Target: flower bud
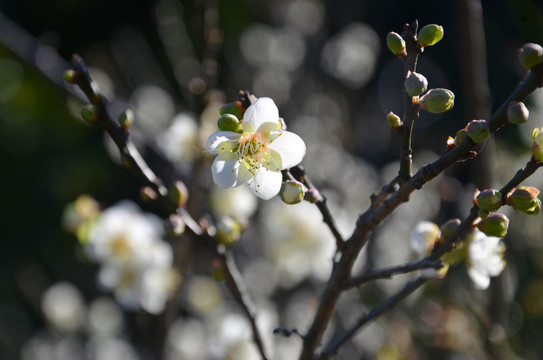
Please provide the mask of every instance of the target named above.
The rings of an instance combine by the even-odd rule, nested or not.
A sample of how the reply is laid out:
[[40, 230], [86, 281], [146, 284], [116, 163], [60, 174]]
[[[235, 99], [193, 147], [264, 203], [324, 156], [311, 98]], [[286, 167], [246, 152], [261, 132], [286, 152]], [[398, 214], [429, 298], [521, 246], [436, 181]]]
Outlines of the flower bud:
[[304, 200], [305, 200], [313, 204], [323, 200], [323, 198], [319, 191], [317, 189], [313, 188], [306, 191], [304, 195]]
[[425, 26], [419, 31], [417, 40], [419, 44], [423, 47], [427, 46], [431, 46], [435, 44], [440, 41], [443, 37], [444, 31], [443, 27], [435, 24], [430, 24]]
[[532, 154], [535, 160], [539, 161], [543, 161], [543, 127], [541, 128], [535, 128], [532, 133], [532, 139], [533, 143], [532, 148]]
[[388, 124], [392, 129], [396, 131], [400, 130], [403, 126], [403, 122], [401, 121], [400, 117], [393, 113], [394, 112], [389, 112], [389, 113], [387, 116], [387, 120]]
[[487, 139], [490, 135], [490, 130], [488, 124], [485, 120], [471, 120], [466, 127], [466, 134], [471, 140], [477, 144], [482, 142]]
[[428, 112], [433, 113], [441, 113], [449, 110], [453, 108], [454, 104], [454, 100], [455, 96], [450, 90], [441, 88], [437, 88], [429, 90], [426, 94], [419, 98], [417, 102], [422, 109]]
[[440, 240], [441, 242], [445, 241], [449, 237], [450, 237], [461, 223], [460, 219], [456, 218], [449, 220], [441, 226], [440, 230], [441, 232], [441, 236]]
[[119, 117], [119, 123], [122, 129], [125, 131], [129, 130], [132, 125], [133, 125], [134, 119], [134, 112], [130, 109], [126, 109]]
[[406, 79], [404, 83], [404, 87], [408, 95], [412, 97], [422, 95], [427, 89], [428, 81], [423, 75], [418, 73], [409, 71]]
[[81, 114], [84, 120], [88, 121], [90, 123], [94, 124], [98, 123], [100, 119], [99, 118], [97, 108], [92, 105], [84, 105], [81, 110]]
[[280, 194], [281, 199], [287, 204], [296, 204], [301, 202], [304, 196], [304, 188], [303, 184], [297, 181], [293, 180], [288, 180], [290, 181], [283, 182], [281, 187]]
[[508, 105], [507, 112], [507, 118], [509, 123], [514, 124], [519, 124], [523, 123], [527, 121], [529, 116], [529, 111], [523, 102], [512, 102]]
[[241, 235], [242, 228], [241, 224], [237, 221], [227, 216], [223, 216], [215, 225], [216, 229], [216, 239], [218, 243], [227, 246], [231, 245], [238, 241]]
[[63, 77], [66, 82], [70, 84], [76, 84], [79, 82], [79, 78], [77, 72], [71, 69], [64, 71]]
[[532, 43], [528, 43], [523, 45], [519, 52], [519, 60], [523, 67], [530, 69], [542, 63], [543, 63], [543, 49], [540, 45]]
[[178, 207], [183, 207], [186, 205], [189, 195], [188, 190], [184, 183], [181, 181], [176, 181], [173, 186], [173, 187], [169, 189], [168, 194], [169, 197], [172, 202]]
[[387, 36], [387, 45], [389, 49], [394, 55], [398, 56], [402, 56], [407, 54], [406, 51], [406, 45], [404, 39], [398, 34], [394, 32], [389, 32]]
[[539, 191], [537, 188], [530, 186], [520, 186], [514, 189], [507, 197], [507, 205], [512, 206], [516, 210], [524, 212], [531, 215], [537, 215], [541, 208], [541, 202], [539, 198], [538, 199]]
[[505, 237], [507, 233], [509, 222], [508, 218], [504, 215], [499, 213], [490, 213], [487, 218], [481, 221], [477, 226], [480, 230], [488, 236]]
[[166, 232], [171, 235], [175, 236], [179, 236], [183, 234], [185, 230], [186, 226], [185, 222], [182, 217], [176, 214], [171, 214], [167, 220], [165, 226]]
[[221, 116], [226, 114], [230, 114], [233, 115], [239, 119], [243, 118], [243, 115], [245, 111], [245, 109], [244, 109], [241, 101], [236, 101], [229, 103], [225, 104], [219, 109], [219, 113]]
[[477, 194], [475, 200], [479, 209], [486, 212], [490, 212], [498, 210], [502, 204], [502, 195], [499, 191], [492, 189], [485, 189]]
[[223, 114], [218, 120], [218, 128], [222, 131], [241, 132], [241, 124], [237, 117], [233, 115], [229, 114]]
[[457, 130], [456, 136], [454, 139], [454, 145], [457, 146], [458, 146], [467, 139], [467, 133], [466, 129], [462, 129], [458, 131]]

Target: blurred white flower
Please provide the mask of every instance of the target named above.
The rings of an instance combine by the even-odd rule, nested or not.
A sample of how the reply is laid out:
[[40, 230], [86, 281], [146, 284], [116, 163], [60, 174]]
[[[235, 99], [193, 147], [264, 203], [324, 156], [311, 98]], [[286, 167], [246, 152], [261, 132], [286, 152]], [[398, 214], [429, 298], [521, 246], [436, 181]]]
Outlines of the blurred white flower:
[[440, 228], [434, 223], [427, 221], [420, 221], [415, 227], [412, 232], [410, 240], [411, 247], [415, 253], [419, 256], [426, 256], [430, 253], [433, 248], [435, 242], [440, 236]]
[[200, 151], [198, 145], [198, 125], [193, 117], [184, 113], [182, 113], [175, 116], [170, 125], [164, 132], [157, 136], [156, 141], [157, 144], [171, 161], [182, 166], [190, 165], [192, 161], [196, 158]]
[[105, 297], [101, 297], [92, 301], [89, 307], [87, 325], [90, 333], [105, 336], [110, 336], [119, 333], [123, 325], [123, 319], [121, 310], [115, 302], [109, 298]]
[[240, 187], [225, 189], [218, 186], [212, 186], [210, 193], [210, 202], [211, 208], [216, 217], [228, 216], [241, 221], [252, 216], [257, 207], [257, 199], [254, 197], [249, 189], [245, 187]]
[[202, 321], [194, 318], [180, 318], [173, 322], [168, 330], [167, 345], [167, 359], [178, 359], [204, 360], [208, 358], [206, 329]]
[[487, 236], [481, 231], [475, 230], [468, 239], [468, 259], [467, 263], [468, 269], [468, 274], [474, 283], [476, 288], [482, 290], [488, 288], [490, 281], [490, 277], [494, 277], [499, 275], [504, 270], [506, 263], [504, 259], [504, 255], [506, 247], [499, 237]]
[[246, 110], [242, 124], [243, 134], [227, 131], [219, 131], [212, 134], [206, 142], [206, 148], [212, 153], [217, 154], [212, 167], [213, 181], [224, 188], [236, 187], [246, 182], [256, 195], [266, 200], [271, 198], [279, 192], [282, 180], [281, 170], [289, 168], [300, 163], [306, 152], [305, 144], [299, 136], [288, 131], [281, 131], [277, 107], [271, 98], [260, 98]]
[[171, 246], [160, 239], [163, 230], [161, 221], [153, 215], [142, 213], [135, 204], [128, 202], [123, 202], [104, 211], [89, 230], [88, 241], [85, 245], [85, 249], [89, 257], [101, 266], [98, 275], [98, 283], [106, 289], [114, 292], [116, 300], [124, 307], [136, 310], [140, 308], [154, 314], [162, 312], [166, 302], [177, 286], [179, 277], [172, 268], [173, 256]]
[[297, 284], [308, 277], [321, 280], [328, 276], [331, 269], [335, 243], [330, 231], [322, 221], [322, 216], [316, 207], [311, 204], [304, 202], [294, 205], [287, 205], [279, 201], [273, 201], [266, 204], [263, 210], [263, 231], [265, 255], [273, 262], [279, 277], [279, 285], [289, 288]]
[[120, 359], [127, 360], [138, 360], [140, 357], [137, 352], [131, 344], [125, 340], [117, 337], [98, 336], [91, 339], [87, 344], [87, 353], [90, 359], [97, 360], [116, 360]]
[[67, 333], [76, 331], [84, 324], [86, 313], [86, 306], [79, 290], [73, 285], [67, 282], [59, 282], [46, 290], [41, 299], [41, 305], [43, 313], [53, 328], [59, 331]]

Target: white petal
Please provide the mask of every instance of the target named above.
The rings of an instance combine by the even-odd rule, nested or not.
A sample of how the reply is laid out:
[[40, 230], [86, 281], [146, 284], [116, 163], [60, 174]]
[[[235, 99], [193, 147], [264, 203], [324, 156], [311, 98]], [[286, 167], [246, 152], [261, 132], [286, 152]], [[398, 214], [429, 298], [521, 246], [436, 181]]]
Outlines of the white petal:
[[272, 99], [265, 97], [261, 97], [254, 103], [248, 107], [244, 115], [242, 126], [243, 132], [260, 133], [264, 133], [269, 132], [275, 129], [279, 122], [279, 114], [278, 109]]
[[282, 179], [282, 175], [280, 172], [267, 170], [262, 166], [257, 172], [255, 177], [248, 180], [248, 184], [249, 186], [257, 196], [265, 200], [267, 200], [273, 197], [279, 193], [281, 187]]
[[281, 164], [277, 164], [282, 169], [286, 169], [295, 166], [301, 162], [306, 153], [306, 147], [304, 141], [297, 135], [291, 132], [283, 131], [275, 140], [268, 145], [268, 149], [275, 151], [280, 156]]
[[233, 148], [239, 144], [240, 134], [232, 132], [226, 131], [219, 131], [210, 135], [206, 142], [206, 149], [213, 153], [217, 153], [224, 150], [228, 150]]
[[482, 290], [483, 290], [489, 287], [490, 281], [488, 274], [485, 274], [473, 268], [469, 268], [468, 273], [474, 284], [477, 289]]
[[216, 184], [224, 188], [235, 187], [244, 183], [247, 177], [247, 169], [238, 162], [234, 154], [230, 152], [222, 152], [217, 155], [211, 167], [213, 179]]

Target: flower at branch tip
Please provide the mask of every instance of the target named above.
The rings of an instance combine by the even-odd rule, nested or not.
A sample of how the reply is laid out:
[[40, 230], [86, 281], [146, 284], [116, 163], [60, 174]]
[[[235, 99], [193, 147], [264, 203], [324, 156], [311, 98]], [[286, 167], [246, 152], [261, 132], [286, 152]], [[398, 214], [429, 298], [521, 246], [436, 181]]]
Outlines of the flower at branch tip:
[[496, 213], [489, 213], [487, 217], [481, 220], [477, 225], [478, 229], [488, 236], [506, 237], [509, 224], [509, 220], [504, 214]]
[[279, 193], [282, 201], [287, 204], [295, 204], [299, 203], [303, 200], [304, 196], [304, 185], [297, 181], [293, 180], [289, 180], [282, 183], [281, 189]]
[[391, 110], [387, 116], [387, 121], [389, 126], [395, 131], [399, 131], [403, 127], [403, 123], [398, 115], [394, 114]]
[[498, 190], [490, 189], [486, 189], [477, 193], [476, 196], [475, 201], [480, 210], [487, 212], [492, 212], [498, 210], [502, 205], [502, 194]]
[[246, 109], [242, 123], [242, 134], [229, 131], [219, 131], [211, 134], [206, 143], [207, 151], [217, 155], [212, 166], [213, 181], [223, 188], [236, 187], [246, 182], [256, 195], [263, 199], [270, 199], [279, 193], [282, 181], [281, 170], [287, 169], [300, 163], [306, 152], [305, 142], [297, 135], [291, 132], [282, 130], [277, 107], [271, 98], [262, 97]]
[[538, 44], [531, 43], [527, 43], [522, 46], [519, 51], [519, 60], [523, 67], [530, 69], [542, 63], [543, 63], [543, 48]]
[[540, 191], [536, 188], [531, 186], [520, 186], [514, 189], [507, 197], [507, 205], [512, 206], [516, 210], [524, 212], [530, 215], [536, 215], [540, 212], [541, 208], [541, 201], [538, 197]]
[[488, 124], [485, 120], [471, 120], [466, 127], [466, 134], [473, 142], [477, 144], [482, 142], [486, 140], [491, 135], [490, 130]]
[[227, 246], [231, 245], [238, 241], [241, 235], [242, 227], [239, 221], [233, 219], [227, 216], [224, 216], [215, 224], [216, 228], [216, 238], [218, 243]]
[[424, 47], [433, 45], [440, 41], [443, 37], [444, 31], [443, 27], [435, 24], [430, 24], [425, 26], [419, 31], [417, 40], [420, 46]]
[[509, 123], [514, 124], [519, 124], [523, 123], [527, 121], [529, 116], [529, 111], [523, 102], [518, 102], [514, 101], [516, 102], [512, 102], [508, 105], [507, 112], [507, 118]]
[[453, 108], [455, 97], [451, 90], [440, 88], [430, 90], [425, 94], [417, 100], [417, 104], [424, 110], [431, 113], [441, 113], [449, 110]]
[[535, 127], [532, 133], [532, 139], [533, 143], [532, 148], [532, 154], [535, 160], [539, 161], [543, 161], [543, 127], [539, 128]]
[[409, 71], [404, 83], [404, 87], [408, 95], [412, 97], [421, 95], [427, 90], [428, 82], [426, 78], [421, 74], [414, 72]]
[[133, 111], [134, 110], [128, 109], [119, 115], [119, 124], [121, 128], [125, 131], [129, 130], [133, 124], [135, 116]]
[[398, 34], [394, 32], [389, 32], [387, 36], [387, 46], [392, 53], [397, 56], [402, 56], [406, 55], [406, 45], [404, 39]]
[[504, 254], [506, 249], [505, 245], [499, 237], [488, 236], [479, 231], [475, 230], [469, 235], [467, 240], [468, 248], [467, 271], [476, 288], [482, 290], [487, 289], [490, 283], [490, 277], [498, 276], [504, 269], [506, 265], [504, 258]]

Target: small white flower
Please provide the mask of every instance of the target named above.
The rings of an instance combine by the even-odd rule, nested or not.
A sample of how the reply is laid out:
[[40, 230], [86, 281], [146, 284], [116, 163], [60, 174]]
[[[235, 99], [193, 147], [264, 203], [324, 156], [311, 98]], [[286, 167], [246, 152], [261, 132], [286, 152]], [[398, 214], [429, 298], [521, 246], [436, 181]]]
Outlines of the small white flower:
[[277, 107], [271, 98], [260, 98], [247, 109], [244, 115], [241, 134], [228, 131], [219, 131], [211, 134], [206, 143], [206, 148], [212, 153], [217, 155], [212, 166], [212, 173], [215, 183], [224, 188], [236, 187], [246, 182], [256, 195], [267, 200], [278, 194], [281, 187], [282, 175], [280, 171], [299, 164], [306, 153], [306, 146], [302, 139], [296, 134], [281, 130]]
[[420, 256], [427, 256], [432, 250], [435, 242], [440, 236], [440, 228], [434, 223], [427, 221], [419, 221], [415, 227], [412, 232], [410, 240], [411, 247], [416, 254]]
[[482, 232], [475, 230], [468, 240], [468, 274], [473, 281], [477, 289], [486, 289], [490, 283], [490, 277], [494, 277], [499, 275], [504, 270], [506, 263], [504, 259], [505, 245], [499, 237], [487, 236]]

